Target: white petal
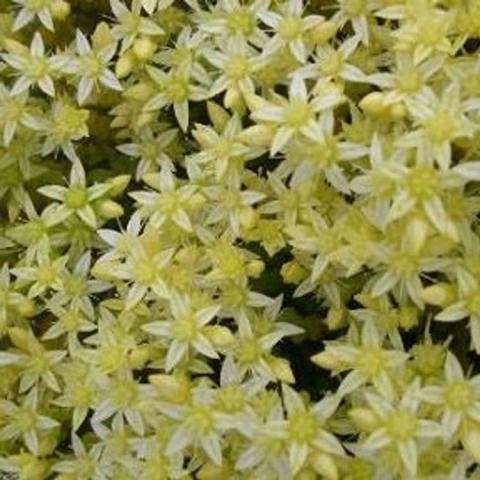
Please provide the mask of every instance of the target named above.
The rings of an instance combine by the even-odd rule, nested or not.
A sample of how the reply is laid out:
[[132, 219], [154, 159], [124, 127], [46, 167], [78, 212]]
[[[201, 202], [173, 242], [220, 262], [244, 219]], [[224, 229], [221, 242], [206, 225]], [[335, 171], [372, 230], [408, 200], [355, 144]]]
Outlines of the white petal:
[[408, 472], [412, 475], [415, 475], [417, 470], [417, 459], [418, 455], [415, 440], [411, 439], [399, 443], [398, 446], [399, 453], [403, 463]]
[[202, 436], [200, 442], [205, 452], [212, 461], [217, 465], [222, 465], [222, 452], [220, 442], [218, 436], [214, 433], [210, 433], [210, 434]]
[[166, 359], [165, 368], [167, 372], [172, 370], [180, 361], [187, 351], [188, 346], [185, 342], [181, 342], [174, 340], [171, 344], [168, 350]]

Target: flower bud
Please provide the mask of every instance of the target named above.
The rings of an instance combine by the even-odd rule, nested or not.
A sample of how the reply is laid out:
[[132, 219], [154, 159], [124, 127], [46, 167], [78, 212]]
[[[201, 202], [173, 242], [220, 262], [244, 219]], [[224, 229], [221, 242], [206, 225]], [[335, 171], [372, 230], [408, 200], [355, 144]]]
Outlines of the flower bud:
[[90, 272], [93, 277], [99, 280], [108, 282], [114, 280], [115, 278], [114, 274], [111, 273], [115, 271], [115, 266], [114, 262], [108, 261], [102, 260], [104, 261], [99, 261], [93, 265]]
[[215, 346], [222, 347], [226, 347], [234, 343], [235, 338], [229, 328], [218, 325], [214, 325], [205, 327], [204, 331], [205, 335]]
[[131, 50], [130, 50], [125, 53], [121, 55], [116, 64], [115, 69], [115, 73], [118, 79], [124, 78], [130, 74], [134, 68], [136, 64], [135, 60], [136, 60], [135, 56]]
[[198, 193], [194, 193], [188, 200], [188, 208], [193, 210], [197, 210], [203, 206], [205, 204], [206, 200], [204, 196], [202, 194]]
[[276, 377], [279, 381], [291, 384], [295, 383], [295, 378], [290, 365], [289, 361], [283, 358], [273, 357], [267, 361], [269, 365]]
[[133, 46], [133, 51], [138, 60], [142, 61], [146, 61], [152, 58], [155, 52], [156, 48], [156, 44], [152, 41], [150, 37], [144, 37], [136, 40]]
[[327, 317], [327, 325], [330, 330], [336, 330], [345, 326], [346, 322], [346, 313], [344, 309], [331, 307], [328, 312]]
[[289, 284], [295, 284], [299, 283], [307, 277], [308, 273], [306, 269], [295, 260], [286, 263], [282, 266], [281, 271], [281, 275], [284, 281]]
[[337, 30], [337, 26], [334, 22], [330, 21], [326, 21], [319, 24], [319, 25], [312, 29], [311, 36], [312, 41], [317, 45], [321, 45], [325, 43], [329, 40], [336, 34]]
[[149, 381], [155, 388], [156, 392], [161, 399], [167, 401], [178, 404], [186, 403], [190, 395], [190, 386], [188, 380], [185, 378], [176, 377], [172, 375], [164, 374], [155, 374], [149, 376]]
[[464, 432], [461, 437], [462, 444], [466, 451], [473, 457], [476, 462], [480, 462], [480, 429], [474, 425], [470, 425], [464, 429]]
[[383, 102], [383, 97], [382, 93], [378, 92], [372, 92], [365, 96], [359, 103], [360, 108], [367, 114], [374, 116], [380, 116], [384, 114], [385, 110], [385, 106]]
[[440, 282], [433, 285], [427, 287], [423, 289], [420, 293], [420, 297], [425, 303], [441, 307], [445, 307], [451, 304], [455, 301], [455, 291], [452, 285], [444, 282]]
[[69, 3], [63, 0], [53, 0], [49, 6], [50, 12], [52, 16], [55, 20], [64, 21], [69, 15], [71, 11], [71, 8]]
[[406, 241], [409, 249], [414, 253], [418, 253], [423, 247], [428, 237], [429, 230], [429, 226], [425, 219], [420, 216], [416, 215], [409, 219], [408, 224], [406, 230]]
[[149, 359], [150, 355], [149, 348], [145, 346], [146, 347], [141, 347], [133, 349], [128, 354], [128, 362], [131, 368], [136, 369], [142, 369]]
[[123, 194], [128, 185], [130, 181], [131, 177], [130, 175], [118, 175], [108, 181], [111, 186], [108, 192], [108, 195], [114, 198]]
[[223, 463], [222, 465], [216, 465], [211, 462], [206, 462], [200, 469], [197, 475], [196, 475], [199, 480], [223, 480], [227, 478], [234, 478], [234, 473], [231, 466], [227, 463]]
[[19, 327], [12, 327], [8, 329], [8, 335], [13, 345], [22, 350], [29, 350], [31, 346], [31, 337], [26, 330]]
[[338, 469], [333, 459], [330, 455], [322, 453], [318, 454], [314, 455], [311, 462], [313, 467], [318, 474], [324, 477], [329, 480], [338, 480]]
[[240, 212], [240, 223], [243, 228], [249, 230], [255, 227], [258, 221], [259, 216], [257, 212], [254, 208], [250, 207], [243, 207]]
[[124, 211], [122, 206], [116, 202], [112, 200], [108, 199], [102, 199], [94, 204], [94, 208], [98, 213], [102, 217], [106, 219], [118, 218], [123, 215]]
[[324, 369], [329, 370], [335, 370], [340, 369], [342, 365], [340, 359], [327, 350], [321, 352], [312, 356], [311, 361], [318, 366]]
[[33, 300], [27, 299], [23, 299], [20, 303], [16, 304], [16, 308], [20, 316], [24, 318], [28, 318], [32, 317], [35, 313], [35, 304]]
[[267, 125], [256, 125], [249, 127], [238, 134], [238, 139], [246, 144], [252, 146], [269, 148], [272, 141], [275, 133], [273, 128]]
[[253, 278], [257, 278], [261, 275], [264, 270], [265, 266], [263, 261], [259, 260], [255, 260], [248, 263], [246, 269], [248, 276]]
[[207, 101], [207, 109], [208, 115], [216, 130], [223, 131], [223, 130], [230, 118], [228, 112], [219, 105], [211, 101]]
[[366, 408], [354, 408], [349, 411], [348, 415], [358, 429], [364, 432], [371, 432], [378, 427], [378, 419], [374, 412], [370, 409]]

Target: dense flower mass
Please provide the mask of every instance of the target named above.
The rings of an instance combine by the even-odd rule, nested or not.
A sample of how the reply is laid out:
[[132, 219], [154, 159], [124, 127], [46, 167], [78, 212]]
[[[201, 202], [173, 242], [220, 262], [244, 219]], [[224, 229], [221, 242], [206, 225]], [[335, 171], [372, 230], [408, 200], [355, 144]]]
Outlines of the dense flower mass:
[[318, 480], [458, 480], [480, 478], [480, 141], [480, 0], [0, 0], [0, 477], [27, 480]]

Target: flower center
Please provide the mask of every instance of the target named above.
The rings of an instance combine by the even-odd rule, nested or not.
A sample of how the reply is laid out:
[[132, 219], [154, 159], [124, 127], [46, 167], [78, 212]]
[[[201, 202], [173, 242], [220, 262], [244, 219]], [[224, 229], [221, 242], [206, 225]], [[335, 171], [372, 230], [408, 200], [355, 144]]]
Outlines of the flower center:
[[313, 112], [311, 106], [307, 103], [303, 101], [293, 101], [284, 109], [284, 120], [287, 125], [292, 128], [298, 129], [305, 125], [313, 116]]
[[415, 435], [418, 426], [418, 422], [414, 415], [408, 412], [404, 411], [398, 411], [392, 415], [388, 420], [386, 426], [387, 431], [390, 437], [398, 441], [402, 441], [407, 440], [411, 438]]
[[301, 443], [308, 442], [312, 441], [315, 437], [317, 433], [317, 429], [318, 425], [314, 417], [306, 412], [295, 412], [290, 418], [288, 427], [289, 437], [291, 440], [296, 441]]
[[67, 192], [65, 196], [65, 205], [71, 209], [76, 210], [82, 208], [88, 204], [88, 195], [87, 190], [83, 187], [71, 187]]
[[465, 381], [457, 381], [447, 387], [444, 393], [445, 401], [449, 407], [455, 410], [465, 410], [471, 405], [472, 401], [472, 394], [470, 385]]
[[288, 41], [293, 40], [300, 36], [302, 34], [303, 26], [303, 22], [301, 17], [295, 16], [290, 16], [292, 17], [287, 17], [282, 20], [279, 26], [278, 32], [281, 37]]

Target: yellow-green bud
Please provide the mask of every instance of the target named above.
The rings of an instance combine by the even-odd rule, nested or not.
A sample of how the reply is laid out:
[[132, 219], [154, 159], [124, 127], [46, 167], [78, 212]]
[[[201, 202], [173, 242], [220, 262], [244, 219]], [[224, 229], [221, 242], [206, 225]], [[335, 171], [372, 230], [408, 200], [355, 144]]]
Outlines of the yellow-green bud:
[[354, 408], [349, 411], [348, 415], [358, 429], [364, 432], [371, 432], [377, 428], [379, 424], [378, 418], [372, 410], [367, 408]]
[[337, 26], [334, 22], [326, 21], [321, 23], [312, 30], [310, 39], [317, 45], [321, 45], [325, 43], [329, 40], [336, 34], [337, 30]]
[[51, 2], [49, 7], [52, 17], [56, 20], [62, 21], [66, 19], [69, 15], [71, 11], [71, 8], [69, 3], [62, 0], [55, 0]]
[[203, 465], [196, 476], [200, 480], [223, 480], [227, 478], [234, 478], [234, 471], [232, 467], [228, 462], [224, 462], [221, 466], [213, 464], [212, 462], [208, 462]]
[[221, 347], [225, 347], [233, 344], [235, 339], [235, 338], [229, 328], [222, 326], [218, 325], [214, 325], [205, 327], [204, 332], [206, 337], [216, 346]]
[[455, 290], [452, 285], [444, 282], [439, 282], [439, 283], [426, 287], [420, 292], [420, 297], [425, 303], [441, 307], [445, 307], [449, 305], [455, 301]]
[[120, 196], [124, 192], [128, 185], [130, 181], [131, 177], [130, 175], [119, 175], [109, 180], [108, 182], [111, 186], [107, 194], [113, 198]]
[[461, 436], [461, 441], [463, 446], [468, 453], [473, 457], [476, 462], [480, 462], [480, 429], [475, 425], [470, 424], [465, 427], [463, 432]]
[[136, 59], [134, 54], [132, 50], [130, 50], [121, 55], [116, 64], [115, 68], [115, 72], [118, 79], [124, 78], [130, 74], [134, 68], [136, 64]]
[[204, 196], [200, 193], [194, 193], [188, 200], [188, 207], [193, 210], [197, 210], [203, 206], [205, 204], [206, 200]]
[[155, 52], [156, 48], [156, 44], [152, 41], [150, 37], [144, 37], [136, 40], [133, 46], [133, 51], [138, 60], [142, 61], [146, 61], [152, 58]]
[[248, 263], [246, 269], [248, 276], [253, 278], [257, 278], [261, 275], [264, 270], [265, 266], [264, 262], [260, 260], [255, 260]]
[[268, 148], [273, 140], [275, 134], [275, 130], [271, 127], [267, 125], [256, 125], [249, 127], [239, 133], [238, 138], [239, 140], [248, 145], [259, 147], [263, 147]]
[[22, 350], [29, 350], [31, 343], [31, 337], [26, 330], [19, 327], [12, 327], [8, 329], [8, 335], [12, 343], [18, 348]]
[[331, 455], [320, 453], [314, 455], [312, 459], [311, 463], [316, 472], [320, 475], [324, 477], [328, 480], [338, 480], [338, 469]]
[[223, 130], [230, 118], [228, 112], [219, 105], [211, 101], [207, 101], [207, 109], [208, 115], [214, 126], [217, 131], [223, 131]]
[[327, 314], [327, 323], [329, 330], [336, 330], [345, 326], [347, 322], [346, 313], [344, 309], [340, 308], [331, 307]]
[[295, 260], [286, 263], [282, 266], [281, 271], [281, 275], [284, 281], [289, 284], [294, 284], [299, 283], [307, 277], [308, 273], [306, 269], [299, 263]]
[[128, 362], [132, 369], [142, 369], [150, 358], [150, 352], [148, 347], [140, 347], [134, 349], [128, 353]]
[[267, 361], [270, 367], [278, 380], [285, 383], [291, 384], [295, 383], [295, 378], [291, 368], [290, 364], [287, 359], [276, 357], [272, 357]]
[[104, 281], [111, 281], [115, 279], [115, 275], [111, 273], [115, 271], [115, 266], [114, 262], [108, 261], [100, 261], [95, 263], [91, 269], [91, 273], [93, 277], [99, 280]]
[[249, 230], [255, 227], [258, 222], [259, 216], [256, 210], [251, 207], [243, 207], [240, 212], [240, 223], [243, 228]]
[[172, 375], [164, 374], [155, 374], [149, 376], [149, 381], [155, 388], [157, 395], [162, 399], [174, 403], [181, 404], [186, 402], [190, 395], [190, 386], [189, 381], [185, 378], [176, 377]]
[[414, 253], [418, 253], [423, 247], [428, 237], [429, 232], [430, 228], [428, 224], [424, 218], [418, 215], [415, 215], [408, 220], [408, 224], [406, 229], [406, 233], [407, 237], [406, 239], [409, 249]]
[[20, 316], [24, 318], [28, 318], [32, 317], [35, 313], [35, 304], [33, 300], [27, 299], [23, 299], [20, 303], [16, 304], [16, 308]]
[[115, 201], [108, 199], [101, 199], [94, 203], [94, 208], [97, 213], [102, 217], [106, 219], [118, 218], [123, 215], [124, 211], [123, 207]]
[[312, 356], [311, 361], [318, 366], [324, 369], [329, 370], [334, 370], [339, 369], [342, 365], [340, 359], [327, 350], [321, 352]]

